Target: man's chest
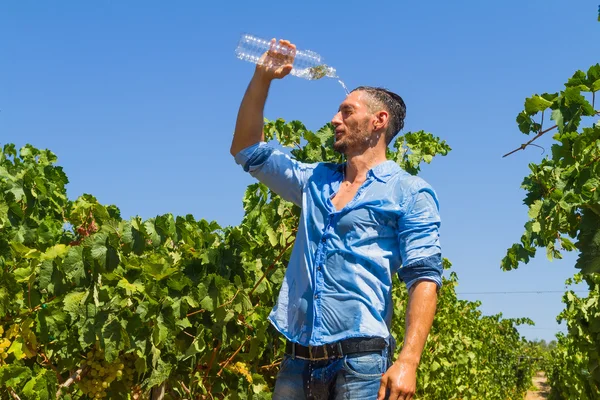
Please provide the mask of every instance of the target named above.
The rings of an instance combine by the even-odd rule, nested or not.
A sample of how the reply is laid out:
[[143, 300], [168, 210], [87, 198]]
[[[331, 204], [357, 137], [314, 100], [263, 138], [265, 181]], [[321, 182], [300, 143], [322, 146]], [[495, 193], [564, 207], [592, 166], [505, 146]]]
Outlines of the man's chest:
[[395, 198], [372, 187], [359, 189], [348, 187], [329, 193], [310, 193], [307, 203], [307, 207], [304, 211], [304, 216], [307, 222], [311, 239], [319, 239], [324, 235], [332, 239], [337, 239], [349, 244], [360, 238], [380, 239], [396, 237], [399, 219], [401, 215], [398, 203]]
[[347, 184], [343, 181], [337, 192], [333, 196], [331, 200], [332, 204], [337, 211], [342, 210], [351, 200], [355, 198], [362, 184]]

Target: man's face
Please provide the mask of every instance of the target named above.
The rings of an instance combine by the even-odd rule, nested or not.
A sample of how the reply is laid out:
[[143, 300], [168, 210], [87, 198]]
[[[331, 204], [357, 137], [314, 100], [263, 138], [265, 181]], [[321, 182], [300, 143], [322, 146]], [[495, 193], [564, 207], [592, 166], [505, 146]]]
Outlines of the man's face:
[[365, 149], [373, 145], [373, 124], [372, 122], [375, 117], [368, 107], [368, 95], [364, 92], [358, 91], [354, 91], [347, 96], [340, 106], [338, 112], [331, 121], [335, 128], [335, 133], [334, 150], [342, 154], [360, 153]]

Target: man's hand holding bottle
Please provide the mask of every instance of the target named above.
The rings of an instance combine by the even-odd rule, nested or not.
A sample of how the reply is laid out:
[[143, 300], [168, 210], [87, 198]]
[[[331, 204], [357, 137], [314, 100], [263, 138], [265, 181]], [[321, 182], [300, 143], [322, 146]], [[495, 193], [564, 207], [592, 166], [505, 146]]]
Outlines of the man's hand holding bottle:
[[275, 79], [281, 79], [288, 75], [292, 70], [296, 50], [296, 46], [288, 41], [280, 39], [277, 45], [276, 39], [271, 39], [271, 49], [264, 53], [256, 67], [255, 73], [255, 77], [260, 79], [262, 81], [269, 82]]

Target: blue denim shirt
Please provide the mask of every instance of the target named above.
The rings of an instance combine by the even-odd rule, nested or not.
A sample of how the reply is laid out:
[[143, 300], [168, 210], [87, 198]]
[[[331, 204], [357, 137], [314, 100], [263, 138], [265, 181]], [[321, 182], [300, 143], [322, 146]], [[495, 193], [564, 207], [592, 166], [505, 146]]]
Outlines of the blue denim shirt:
[[242, 150], [235, 158], [244, 169], [283, 198], [301, 207], [302, 211], [296, 239], [277, 302], [269, 317], [273, 325], [289, 340], [304, 345], [319, 345], [353, 337], [378, 337], [389, 338], [392, 314], [391, 287], [393, 274], [397, 273], [409, 288], [418, 280], [430, 280], [441, 286], [442, 264], [439, 234], [440, 220], [436, 195], [432, 188], [421, 178], [408, 174], [392, 161], [387, 161], [376, 166], [367, 173], [367, 178], [354, 197], [343, 209], [338, 211], [331, 202], [344, 178], [344, 164], [322, 163], [308, 164], [300, 162], [262, 142]]

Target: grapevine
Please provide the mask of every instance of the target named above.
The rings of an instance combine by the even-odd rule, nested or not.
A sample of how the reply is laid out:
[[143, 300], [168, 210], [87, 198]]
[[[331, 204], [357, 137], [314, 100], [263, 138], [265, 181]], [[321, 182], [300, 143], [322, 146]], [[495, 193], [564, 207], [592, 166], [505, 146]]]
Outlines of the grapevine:
[[[46, 398], [78, 398], [145, 399], [154, 394], [169, 399], [270, 398], [285, 342], [267, 320], [282, 281], [298, 225], [299, 210], [260, 184], [249, 185], [243, 200], [245, 215], [239, 226], [222, 227], [215, 222], [168, 214], [144, 220], [138, 217], [123, 219], [117, 206], [101, 204], [89, 193], [70, 202], [66, 195], [67, 178], [52, 152], [27, 146], [17, 151], [13, 145], [5, 145], [0, 157], [0, 322], [10, 328], [8, 357], [0, 365], [0, 396], [14, 392], [22, 399], [33, 399], [43, 393]], [[418, 398], [477, 399], [512, 399], [525, 392], [530, 371], [517, 360], [525, 344], [515, 327], [528, 321], [481, 315], [479, 303], [457, 300], [455, 289], [459, 279], [451, 272], [441, 291], [437, 317], [419, 369]], [[311, 133], [300, 121], [266, 121], [265, 136], [291, 148], [292, 157], [305, 162], [340, 161], [331, 146], [334, 136], [331, 124]], [[449, 152], [449, 145], [429, 133], [421, 131], [402, 134], [387, 156], [415, 175], [422, 163]], [[407, 291], [395, 277], [393, 335], [402, 344]]]
[[[558, 346], [551, 353], [552, 362], [547, 368], [553, 399], [576, 398], [583, 400], [600, 398], [600, 286], [600, 191], [596, 190], [600, 187], [600, 123], [595, 119], [600, 113], [595, 104], [595, 93], [600, 90], [600, 64], [596, 64], [585, 71], [577, 71], [565, 84], [565, 88], [557, 93], [536, 94], [525, 100], [524, 109], [517, 117], [519, 128], [524, 134], [537, 133], [534, 138], [509, 154], [524, 149], [542, 135], [556, 130], [551, 154], [537, 163], [530, 164], [531, 174], [524, 179], [522, 186], [527, 192], [524, 202], [529, 208], [529, 218], [520, 241], [508, 249], [506, 256], [502, 261], [502, 267], [506, 270], [517, 268], [520, 263], [527, 263], [536, 253], [538, 248], [545, 248], [548, 259], [562, 258], [562, 252], [576, 250], [580, 253], [576, 263], [577, 274], [569, 282], [587, 283], [589, 291], [587, 298], [578, 298], [572, 290], [565, 293], [563, 300], [567, 307], [558, 317], [558, 321], [566, 321], [569, 335], [558, 335]], [[555, 124], [551, 128], [543, 129], [544, 113], [549, 113]]]

